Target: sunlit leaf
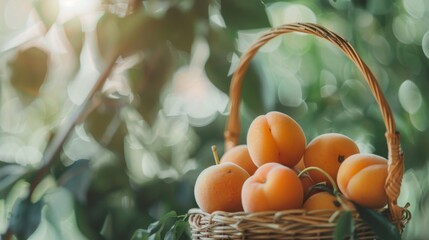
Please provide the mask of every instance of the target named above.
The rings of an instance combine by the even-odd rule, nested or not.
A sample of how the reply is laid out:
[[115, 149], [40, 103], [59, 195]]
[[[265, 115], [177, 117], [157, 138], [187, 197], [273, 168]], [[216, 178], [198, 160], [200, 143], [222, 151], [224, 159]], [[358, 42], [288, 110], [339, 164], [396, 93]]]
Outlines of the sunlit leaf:
[[58, 178], [58, 183], [67, 189], [81, 202], [86, 202], [86, 196], [87, 192], [91, 179], [91, 173], [89, 164], [89, 160], [82, 159], [75, 162], [67, 168], [63, 174]]
[[40, 88], [45, 80], [48, 69], [48, 54], [41, 49], [36, 47], [32, 47], [25, 50], [19, 51], [16, 57], [9, 65], [11, 69], [12, 74], [10, 79], [11, 83], [14, 87], [22, 92], [34, 97], [38, 96]]
[[385, 217], [383, 216], [379, 213], [371, 209], [366, 208], [359, 205], [355, 203], [356, 210], [357, 210], [360, 216], [370, 227], [378, 237], [378, 239], [400, 240], [402, 238], [401, 237], [395, 226]]
[[336, 226], [334, 232], [334, 239], [338, 240], [342, 240], [346, 238], [351, 236], [353, 233], [354, 228], [354, 224], [352, 214], [352, 212], [348, 211], [343, 211], [340, 216], [336, 222]]
[[59, 4], [58, 0], [34, 0], [33, 3], [37, 11], [40, 18], [46, 27], [49, 29], [57, 19], [59, 12]]
[[12, 232], [16, 235], [18, 239], [28, 239], [32, 235], [39, 225], [41, 220], [41, 211], [44, 204], [42, 200], [36, 201], [38, 202], [33, 203], [27, 198], [18, 200], [13, 208], [10, 221], [10, 225]]

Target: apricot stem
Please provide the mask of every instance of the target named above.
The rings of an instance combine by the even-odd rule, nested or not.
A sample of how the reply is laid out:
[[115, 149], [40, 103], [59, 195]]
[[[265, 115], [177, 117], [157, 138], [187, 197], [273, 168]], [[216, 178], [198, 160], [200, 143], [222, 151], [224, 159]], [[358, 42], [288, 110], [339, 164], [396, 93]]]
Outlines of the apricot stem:
[[298, 174], [298, 177], [301, 177], [304, 173], [308, 171], [313, 170], [321, 172], [324, 176], [328, 178], [329, 182], [331, 183], [333, 187], [334, 193], [337, 193], [338, 191], [337, 185], [336, 184], [332, 177], [324, 170], [318, 167], [311, 166], [304, 169]]
[[215, 161], [216, 165], [219, 165], [220, 163], [219, 157], [217, 153], [217, 149], [215, 145], [214, 145], [211, 147], [212, 151]]

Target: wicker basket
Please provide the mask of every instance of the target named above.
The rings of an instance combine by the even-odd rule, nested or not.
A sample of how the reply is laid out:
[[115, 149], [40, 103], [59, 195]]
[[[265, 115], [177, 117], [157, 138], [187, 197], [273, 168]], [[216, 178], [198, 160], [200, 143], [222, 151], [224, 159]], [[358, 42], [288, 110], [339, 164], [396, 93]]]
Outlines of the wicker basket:
[[[380, 109], [386, 128], [386, 135], [388, 150], [388, 174], [385, 186], [385, 190], [388, 197], [388, 207], [380, 210], [397, 228], [401, 233], [410, 216], [408, 210], [397, 205], [403, 173], [403, 154], [400, 147], [399, 133], [397, 133], [393, 116], [389, 106], [373, 74], [348, 42], [336, 34], [316, 24], [306, 23], [297, 23], [284, 25], [270, 30], [265, 34], [244, 53], [232, 78], [230, 89], [231, 108], [225, 132], [225, 150], [230, 149], [238, 144], [240, 129], [239, 109], [241, 94], [242, 79], [252, 58], [262, 46], [272, 39], [282, 34], [296, 32], [311, 34], [328, 40], [344, 52], [353, 62], [362, 73]], [[235, 212], [231, 213], [219, 211], [209, 214], [197, 209], [190, 209], [189, 214], [189, 219], [193, 239], [332, 239], [335, 228], [335, 222], [340, 211], [317, 211], [307, 212], [303, 209], [293, 210], [260, 212], [256, 213]], [[374, 239], [375, 237], [369, 226], [360, 219], [357, 213], [353, 213], [356, 234], [361, 239]]]

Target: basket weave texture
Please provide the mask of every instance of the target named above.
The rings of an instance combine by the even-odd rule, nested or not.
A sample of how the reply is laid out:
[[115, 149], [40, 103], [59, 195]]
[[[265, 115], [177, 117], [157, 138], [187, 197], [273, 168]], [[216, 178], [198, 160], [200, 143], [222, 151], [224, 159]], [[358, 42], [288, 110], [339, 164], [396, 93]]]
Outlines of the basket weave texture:
[[[388, 150], [388, 173], [385, 188], [388, 199], [387, 208], [380, 210], [397, 228], [401, 233], [410, 216], [408, 210], [397, 205], [397, 200], [399, 196], [404, 167], [404, 159], [400, 144], [400, 139], [390, 107], [384, 96], [376, 79], [371, 71], [348, 42], [335, 33], [319, 25], [311, 23], [296, 23], [283, 25], [272, 29], [263, 35], [241, 56], [239, 64], [232, 77], [229, 94], [231, 103], [229, 116], [224, 134], [226, 151], [237, 145], [240, 132], [239, 105], [240, 107], [242, 80], [250, 62], [260, 48], [270, 40], [280, 35], [293, 32], [310, 34], [327, 40], [339, 48], [356, 66], [362, 74], [370, 89], [381, 112], [386, 129], [386, 138]], [[254, 213], [236, 212], [231, 213], [219, 211], [210, 214], [197, 209], [190, 209], [189, 214], [189, 219], [193, 239], [332, 239], [335, 228], [335, 222], [340, 212], [328, 210], [307, 212], [303, 209], [279, 211], [270, 211]], [[368, 225], [361, 220], [357, 213], [353, 213], [356, 233], [359, 239], [372, 239], [376, 237]]]

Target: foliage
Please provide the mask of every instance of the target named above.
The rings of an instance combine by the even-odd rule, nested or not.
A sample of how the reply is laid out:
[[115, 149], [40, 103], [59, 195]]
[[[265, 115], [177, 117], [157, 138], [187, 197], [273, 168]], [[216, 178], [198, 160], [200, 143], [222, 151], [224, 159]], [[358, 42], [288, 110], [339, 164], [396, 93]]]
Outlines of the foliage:
[[[417, 219], [411, 221], [404, 234], [411, 239], [428, 235], [418, 222], [427, 222], [428, 201], [427, 172], [429, 153], [428, 99], [421, 91], [428, 88], [429, 36], [427, 3], [423, 1], [363, 1], [341, 0], [334, 1], [230, 0], [84, 0], [72, 1], [56, 0], [18, 1], [6, 0], [0, 3], [3, 18], [0, 22], [0, 228], [7, 240], [13, 235], [18, 238], [103, 239], [129, 239], [188, 238], [189, 230], [183, 215], [196, 205], [193, 195], [193, 187], [197, 174], [212, 163], [210, 145], [222, 146], [227, 107], [230, 78], [238, 63], [239, 56], [268, 28], [291, 22], [317, 22], [349, 40], [375, 74], [394, 113], [397, 127], [401, 133], [406, 169], [400, 204], [411, 203], [413, 216]], [[371, 95], [353, 64], [331, 45], [309, 36], [291, 34], [273, 40], [258, 53], [247, 71], [242, 91], [243, 103], [241, 109], [242, 129], [246, 129], [254, 117], [272, 110], [288, 113], [302, 125], [308, 140], [325, 132], [340, 132], [356, 140], [363, 151], [387, 155], [383, 122]], [[336, 237], [341, 238], [352, 233], [349, 213], [341, 214]], [[374, 230], [382, 235], [390, 233], [396, 236], [389, 226], [381, 224]], [[368, 221], [379, 223], [378, 215], [362, 210]], [[241, 142], [245, 142], [246, 132], [241, 132]]]

